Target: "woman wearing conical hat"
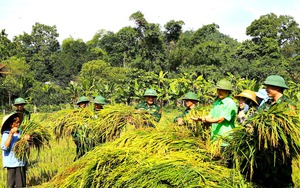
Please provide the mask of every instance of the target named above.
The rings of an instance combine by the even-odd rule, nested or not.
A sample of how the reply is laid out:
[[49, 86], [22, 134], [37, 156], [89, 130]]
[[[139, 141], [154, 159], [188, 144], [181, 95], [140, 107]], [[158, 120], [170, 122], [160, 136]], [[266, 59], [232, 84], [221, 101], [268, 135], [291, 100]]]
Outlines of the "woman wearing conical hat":
[[[2, 151], [3, 167], [8, 169], [7, 170], [7, 187], [25, 187], [26, 185], [26, 175], [25, 166], [26, 162], [25, 158], [23, 159], [17, 159], [13, 150], [15, 146], [15, 145], [21, 138], [22, 131], [20, 130], [19, 129], [20, 125], [22, 122], [23, 118], [23, 114], [19, 112], [15, 112], [13, 113], [3, 117], [2, 125], [1, 129], [2, 139], [1, 145]], [[28, 141], [30, 138], [30, 136], [25, 134], [24, 139]]]

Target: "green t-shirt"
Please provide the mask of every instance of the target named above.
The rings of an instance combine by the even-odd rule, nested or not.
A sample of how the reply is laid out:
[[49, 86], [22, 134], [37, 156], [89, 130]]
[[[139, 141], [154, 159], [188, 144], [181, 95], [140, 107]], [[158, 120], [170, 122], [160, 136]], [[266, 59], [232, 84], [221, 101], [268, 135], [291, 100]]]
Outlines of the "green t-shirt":
[[[223, 99], [217, 99], [214, 104], [212, 109], [209, 114], [210, 115], [214, 118], [223, 117], [225, 120], [223, 122], [219, 123], [212, 123], [211, 134], [211, 139], [214, 139], [218, 136], [216, 135], [226, 136], [228, 132], [232, 130], [235, 126], [234, 124], [236, 115], [237, 113], [237, 107], [234, 101], [229, 97], [227, 97]], [[222, 143], [222, 146], [226, 146], [227, 145], [226, 143]]]
[[156, 104], [155, 103], [149, 106], [146, 102], [141, 103], [137, 104], [138, 105], [134, 108], [139, 109], [141, 109], [149, 111], [150, 114], [154, 117], [156, 122], [159, 122], [161, 118], [162, 111], [161, 107]]

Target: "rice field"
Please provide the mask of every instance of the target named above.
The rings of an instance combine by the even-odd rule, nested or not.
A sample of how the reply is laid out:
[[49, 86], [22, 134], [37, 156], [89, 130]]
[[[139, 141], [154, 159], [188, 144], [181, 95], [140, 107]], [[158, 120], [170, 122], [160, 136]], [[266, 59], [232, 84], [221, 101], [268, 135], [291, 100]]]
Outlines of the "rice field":
[[[136, 130], [133, 128], [129, 129], [127, 124], [122, 124], [121, 128], [123, 131], [116, 137], [108, 137], [112, 130], [107, 127], [101, 131], [99, 127], [95, 134], [100, 134], [106, 138], [111, 138], [105, 143], [100, 143], [84, 156], [74, 162], [76, 154], [76, 149], [71, 137], [66, 134], [61, 134], [59, 139], [54, 129], [57, 125], [58, 120], [66, 114], [66, 110], [49, 114], [33, 114], [33, 118], [37, 121], [51, 133], [50, 147], [41, 148], [40, 152], [34, 149], [30, 152], [30, 161], [27, 172], [27, 181], [28, 187], [104, 187], [256, 187], [251, 183], [247, 182], [241, 174], [235, 169], [227, 168], [223, 161], [212, 161], [212, 153], [207, 142], [199, 137], [195, 137], [189, 130], [184, 127], [179, 127], [172, 124], [173, 119], [182, 112], [176, 109], [175, 110], [166, 110], [163, 114], [161, 121], [155, 128], [140, 128]], [[293, 180], [296, 187], [300, 187], [300, 159], [293, 160]], [[0, 181], [0, 187], [5, 187], [6, 183], [6, 170], [3, 169], [1, 162]], [[131, 117], [139, 119], [141, 114], [131, 114], [129, 108], [122, 116], [127, 116], [127, 120], [134, 121]], [[114, 123], [123, 121], [122, 117], [114, 116]], [[66, 133], [71, 129], [65, 129]]]

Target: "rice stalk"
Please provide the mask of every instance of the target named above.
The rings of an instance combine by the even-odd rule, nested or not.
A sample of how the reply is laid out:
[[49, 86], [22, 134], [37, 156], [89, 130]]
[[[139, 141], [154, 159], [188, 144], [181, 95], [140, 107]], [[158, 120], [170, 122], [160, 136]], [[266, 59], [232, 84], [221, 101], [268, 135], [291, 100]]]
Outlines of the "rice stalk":
[[[25, 159], [23, 158], [29, 159], [30, 150], [32, 149], [36, 149], [38, 151], [37, 156], [38, 156], [41, 149], [46, 148], [44, 147], [50, 148], [50, 145], [51, 135], [48, 129], [45, 128], [39, 123], [33, 119], [31, 120], [27, 120], [27, 119], [22, 122], [20, 129], [22, 130], [22, 134], [20, 139], [15, 145], [14, 150], [15, 156], [19, 159]], [[30, 135], [30, 140], [26, 141], [24, 138], [25, 135]]]
[[[137, 130], [124, 135], [120, 138], [114, 141], [95, 147], [93, 151], [88, 153], [73, 164], [68, 170], [59, 173], [47, 186], [50, 187], [141, 187], [236, 187], [241, 181], [239, 176], [232, 177], [231, 170], [216, 163], [207, 160], [206, 152], [203, 151], [203, 142], [194, 137], [189, 137], [179, 132], [167, 131], [162, 133], [158, 132], [154, 129], [147, 129], [145, 130]], [[74, 167], [78, 169], [74, 172]]]

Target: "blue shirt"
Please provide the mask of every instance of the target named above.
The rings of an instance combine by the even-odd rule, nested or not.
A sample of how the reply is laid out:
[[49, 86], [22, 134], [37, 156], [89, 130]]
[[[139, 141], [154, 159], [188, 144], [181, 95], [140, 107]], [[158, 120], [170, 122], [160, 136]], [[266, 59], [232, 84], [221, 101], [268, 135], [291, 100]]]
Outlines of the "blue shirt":
[[8, 167], [16, 167], [25, 166], [25, 158], [24, 160], [20, 160], [16, 158], [14, 153], [13, 149], [16, 143], [20, 138], [21, 136], [21, 132], [18, 134], [14, 134], [12, 137], [11, 142], [9, 146], [10, 147], [5, 147], [5, 145], [4, 144], [7, 139], [9, 135], [10, 131], [4, 131], [2, 136], [2, 140], [1, 145], [2, 151], [3, 167], [7, 168]]

